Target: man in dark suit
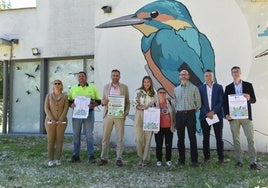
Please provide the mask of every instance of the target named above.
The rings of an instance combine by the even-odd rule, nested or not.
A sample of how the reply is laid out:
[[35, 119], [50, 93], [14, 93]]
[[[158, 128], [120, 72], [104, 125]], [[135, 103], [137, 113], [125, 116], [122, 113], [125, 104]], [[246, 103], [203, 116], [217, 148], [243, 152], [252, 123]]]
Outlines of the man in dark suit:
[[[214, 78], [214, 73], [210, 70], [206, 70], [205, 74], [204, 75], [205, 79], [205, 83], [199, 87], [199, 90], [202, 104], [200, 110], [200, 114], [199, 118], [201, 123], [201, 127], [203, 132], [203, 146], [204, 162], [209, 164], [210, 160], [210, 136], [211, 124], [213, 127], [216, 139], [217, 147], [218, 160], [217, 164], [221, 164], [224, 162], [223, 147], [222, 133], [223, 125], [223, 107], [222, 109], [223, 102], [223, 98], [224, 94], [222, 85], [213, 82]], [[219, 120], [218, 122], [214, 121], [216, 123], [208, 123], [207, 118], [211, 120], [215, 119], [216, 117], [217, 116]]]
[[[254, 141], [254, 130], [252, 121], [252, 117], [251, 104], [256, 102], [256, 99], [254, 91], [252, 84], [248, 82], [242, 81], [241, 76], [241, 72], [240, 67], [234, 66], [231, 70], [232, 75], [234, 82], [226, 86], [225, 90], [224, 99], [224, 111], [226, 119], [229, 121], [230, 126], [233, 138], [234, 150], [236, 157], [237, 162], [235, 166], [237, 167], [241, 167], [243, 166], [242, 157], [242, 152], [240, 144], [240, 127], [242, 126], [245, 135], [247, 139], [248, 145], [248, 152], [250, 164], [250, 168], [254, 170], [258, 170], [261, 168], [257, 166], [256, 161], [256, 151]], [[248, 118], [246, 119], [234, 119], [230, 116], [229, 107], [228, 95], [230, 95], [231, 94], [243, 94], [243, 95], [247, 100], [248, 114]]]

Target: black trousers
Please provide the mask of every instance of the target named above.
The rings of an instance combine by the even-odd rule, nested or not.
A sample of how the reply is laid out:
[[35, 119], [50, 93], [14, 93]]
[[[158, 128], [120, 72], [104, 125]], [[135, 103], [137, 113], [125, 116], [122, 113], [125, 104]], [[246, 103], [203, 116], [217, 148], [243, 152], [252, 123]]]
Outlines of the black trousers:
[[171, 161], [172, 150], [172, 146], [173, 134], [170, 129], [171, 128], [160, 128], [160, 131], [156, 134], [155, 135], [156, 149], [156, 153], [157, 161], [162, 161], [162, 148], [164, 139], [165, 139], [166, 155], [166, 161]]
[[177, 143], [179, 154], [179, 162], [184, 164], [185, 162], [185, 128], [187, 128], [188, 135], [190, 143], [191, 162], [193, 163], [197, 163], [198, 161], [197, 141], [196, 140], [196, 115], [194, 111], [192, 112], [185, 113], [181, 112], [177, 112], [176, 115], [176, 126], [178, 138], [178, 145]]
[[[222, 160], [224, 159], [223, 150], [224, 144], [222, 138], [223, 122], [222, 118], [218, 123], [212, 125], [213, 127], [216, 140], [217, 152], [218, 156], [218, 160]], [[210, 159], [210, 134], [211, 126], [208, 125], [206, 121], [207, 120], [201, 120], [201, 126], [203, 133], [203, 151], [205, 161]]]

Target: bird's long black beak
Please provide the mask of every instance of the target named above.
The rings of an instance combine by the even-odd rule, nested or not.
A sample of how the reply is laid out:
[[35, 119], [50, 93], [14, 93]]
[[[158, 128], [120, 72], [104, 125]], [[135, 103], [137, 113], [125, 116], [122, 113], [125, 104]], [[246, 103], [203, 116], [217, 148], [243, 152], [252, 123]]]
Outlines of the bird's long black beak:
[[131, 15], [124, 16], [117, 18], [111, 20], [103, 23], [95, 27], [98, 28], [104, 28], [117, 27], [133, 25], [142, 24], [147, 20], [138, 18], [137, 17], [135, 14], [131, 14]]

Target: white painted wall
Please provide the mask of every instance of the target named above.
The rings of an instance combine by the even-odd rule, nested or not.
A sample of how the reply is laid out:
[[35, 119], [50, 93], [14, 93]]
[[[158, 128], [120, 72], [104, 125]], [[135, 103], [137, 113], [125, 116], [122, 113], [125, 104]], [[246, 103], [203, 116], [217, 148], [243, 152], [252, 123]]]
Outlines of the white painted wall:
[[[19, 39], [19, 45], [14, 45], [13, 59], [24, 59], [39, 58], [33, 56], [31, 50], [34, 46], [41, 50], [41, 57], [62, 57], [86, 55], [94, 55], [94, 1], [78, 0], [75, 1], [71, 0], [58, 1], [48, 0], [45, 1], [37, 0], [37, 7], [35, 8], [0, 11], [0, 37], [8, 39], [17, 38]], [[0, 59], [5, 58], [0, 51]]]
[[[225, 86], [233, 81], [230, 72], [231, 67], [235, 65], [242, 67], [243, 79], [252, 82], [255, 87], [257, 99], [257, 103], [253, 105], [253, 112], [255, 129], [267, 134], [268, 130], [265, 121], [267, 101], [267, 83], [266, 85], [268, 67], [267, 62], [267, 57], [256, 60], [254, 57], [255, 51], [252, 43], [258, 43], [254, 26], [257, 25], [250, 25], [250, 21], [255, 20], [263, 21], [250, 11], [252, 7], [259, 11], [262, 18], [267, 20], [267, 14], [263, 6], [250, 2], [228, 0], [224, 1], [202, 0], [203, 1], [187, 0], [181, 0], [188, 8], [198, 29], [208, 37], [214, 49], [216, 57], [216, 71], [218, 82]], [[131, 98], [133, 98], [135, 89], [141, 85], [141, 80], [147, 73], [144, 67], [146, 63], [140, 48], [142, 34], [131, 26], [126, 27], [103, 29], [96, 29], [95, 60], [95, 65], [97, 70], [95, 78], [95, 83], [101, 85], [109, 81], [109, 77], [110, 71], [114, 68], [118, 68], [122, 74], [122, 81], [128, 84]], [[96, 25], [117, 17], [134, 13], [140, 8], [153, 0], [138, 0], [134, 2], [130, 2], [126, 0], [108, 1], [103, 0], [101, 1], [96, 1]], [[255, 132], [257, 151], [267, 152], [268, 146], [268, 137], [256, 132]], [[126, 138], [128, 143], [134, 144], [133, 131], [133, 121], [129, 118], [127, 122], [129, 132], [126, 132]], [[225, 140], [232, 142], [231, 134], [228, 122], [224, 120], [224, 132], [223, 136]], [[104, 14], [100, 7], [105, 5], [111, 5], [114, 11], [110, 14]], [[247, 150], [247, 142], [241, 129], [241, 144], [243, 149]], [[202, 136], [198, 136], [198, 146], [202, 149]], [[228, 142], [225, 142], [225, 149], [232, 149], [232, 145]], [[173, 141], [173, 146], [176, 147], [177, 135]], [[212, 136], [212, 147], [215, 148], [215, 140]], [[261, 41], [268, 41], [263, 37]], [[134, 110], [129, 114], [134, 115]], [[242, 9], [248, 8], [247, 12]], [[187, 145], [189, 146], [187, 137]], [[154, 146], [154, 139], [152, 142]]]

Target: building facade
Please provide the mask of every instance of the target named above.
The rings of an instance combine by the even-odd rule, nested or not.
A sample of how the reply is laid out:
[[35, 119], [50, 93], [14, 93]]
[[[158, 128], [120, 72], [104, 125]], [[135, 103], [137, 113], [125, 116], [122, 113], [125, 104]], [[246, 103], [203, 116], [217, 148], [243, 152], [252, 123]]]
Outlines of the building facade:
[[[0, 11], [0, 60], [4, 66], [4, 88], [3, 133], [23, 133], [44, 134], [44, 99], [46, 94], [51, 91], [51, 82], [55, 79], [62, 79], [64, 86], [64, 92], [67, 94], [70, 87], [77, 83], [76, 73], [83, 70], [89, 74], [88, 81], [95, 84], [101, 93], [105, 83], [110, 82], [110, 71], [116, 68], [121, 71], [121, 81], [129, 85], [130, 97], [134, 97], [135, 89], [141, 86], [141, 80], [144, 75], [155, 75], [150, 72], [141, 49], [141, 43], [142, 33], [130, 26], [126, 27], [103, 29], [95, 29], [97, 25], [114, 18], [134, 13], [143, 6], [154, 1], [150, 0], [139, 0], [131, 2], [126, 0], [105, 0], [97, 1], [76, 0], [55, 1], [49, 0], [45, 1], [37, 0], [37, 8], [30, 8]], [[193, 0], [182, 2], [188, 9], [196, 26], [208, 38], [215, 53], [215, 71], [218, 82], [224, 86], [232, 81], [230, 69], [234, 64], [241, 67], [244, 79], [253, 83], [257, 98], [257, 102], [253, 107], [253, 111], [257, 150], [267, 152], [268, 148], [268, 138], [263, 134], [268, 133], [268, 129], [265, 123], [266, 107], [268, 103], [267, 95], [268, 91], [267, 87], [268, 55], [263, 55], [268, 48], [267, 20], [268, 14], [268, 1], [255, 1], [229, 0], [221, 2], [210, 0], [205, 0], [198, 2]], [[126, 121], [125, 140], [126, 145], [135, 145], [133, 125], [134, 109], [132, 108]], [[102, 106], [94, 110], [96, 115], [95, 132], [96, 139], [100, 140], [102, 136]], [[226, 149], [231, 148], [231, 134], [228, 122], [224, 121], [224, 135]], [[69, 120], [67, 133], [72, 133], [72, 127]], [[202, 137], [198, 135], [198, 145], [202, 147]], [[104, 11], [107, 6], [113, 8], [109, 14]], [[243, 146], [246, 150], [246, 140], [243, 136]], [[33, 54], [32, 48], [38, 49], [37, 54]], [[71, 120], [71, 109], [67, 117]]]

